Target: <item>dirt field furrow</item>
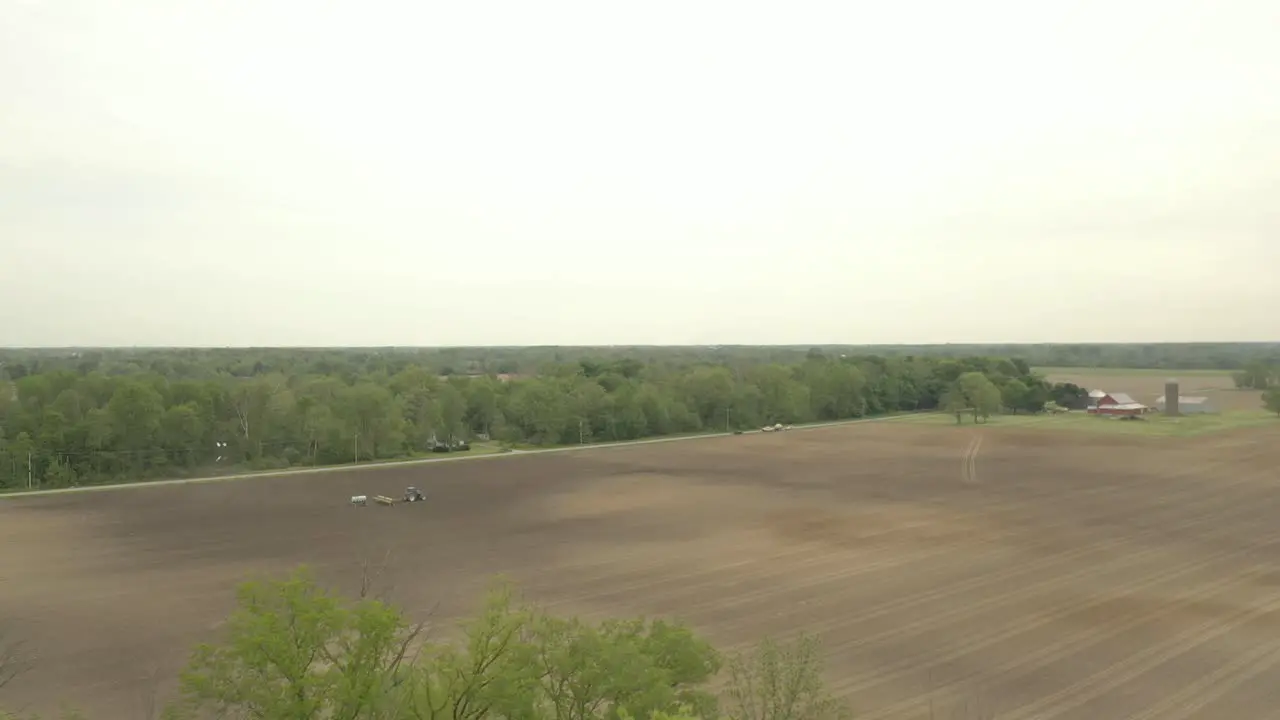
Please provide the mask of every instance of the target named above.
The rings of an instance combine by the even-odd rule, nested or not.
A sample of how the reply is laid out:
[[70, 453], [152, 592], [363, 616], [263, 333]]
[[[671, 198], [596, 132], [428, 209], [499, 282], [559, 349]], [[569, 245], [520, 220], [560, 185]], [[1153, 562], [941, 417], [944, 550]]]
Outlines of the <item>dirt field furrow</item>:
[[1280, 683], [1276, 683], [1276, 674], [1280, 672], [1280, 651], [1254, 660], [1253, 664], [1204, 691], [1188, 699], [1163, 717], [1173, 720], [1221, 720], [1225, 718], [1248, 717], [1256, 716], [1257, 708], [1280, 707]]
[[[1079, 631], [1069, 634], [1062, 633], [1063, 623], [1039, 626], [1038, 632], [1025, 633], [987, 647], [989, 651], [964, 663], [947, 664], [941, 657], [928, 660], [929, 695], [936, 703], [959, 704], [973, 691], [975, 676], [981, 674], [983, 688], [999, 688], [1001, 698], [1017, 698], [1021, 687], [1041, 687], [1035, 676], [1042, 674], [1053, 680], [1073, 674], [1078, 657], [1098, 650], [1100, 646], [1136, 631], [1149, 630], [1204, 603], [1226, 598], [1246, 587], [1256, 575], [1255, 571], [1229, 581], [1214, 578], [1187, 591], [1183, 582], [1173, 582], [1170, 594], [1159, 596], [1164, 604], [1155, 609], [1140, 601], [1142, 594], [1108, 596], [1102, 604], [1077, 609], [1075, 616], [1105, 615], [1105, 620], [1078, 624]], [[914, 692], [881, 695], [879, 710], [865, 716], [866, 720], [873, 718], [891, 718], [911, 711], [919, 702]], [[1052, 672], [1047, 671], [1065, 663], [1068, 667]], [[1005, 707], [1018, 708], [1006, 702]]]
[[1280, 644], [1262, 644], [1243, 653], [1211, 672], [1190, 680], [1178, 691], [1167, 696], [1142, 710], [1126, 716], [1124, 720], [1178, 720], [1192, 716], [1201, 709], [1262, 674], [1268, 672], [1280, 662]]
[[[1028, 576], [1047, 575], [1045, 582], [1055, 584], [1064, 582], [1059, 567], [1084, 566], [1064, 579], [1068, 582], [1080, 573], [1098, 572], [1110, 566], [1097, 564], [1104, 556], [1127, 566], [1136, 561], [1133, 553], [1115, 554], [1138, 546], [1138, 541], [1155, 536], [1148, 531], [1085, 545], [1055, 555], [1036, 558], [1035, 563], [1013, 562], [984, 574], [974, 575], [954, 583], [943, 583], [935, 576], [929, 579], [932, 589], [916, 592], [896, 592], [879, 604], [852, 617], [840, 611], [840, 606], [851, 601], [866, 609], [869, 599], [864, 597], [854, 598], [821, 594], [833, 600], [805, 603], [807, 612], [821, 614], [830, 620], [809, 626], [810, 631], [824, 633], [835, 630], [846, 630], [852, 625], [881, 619], [892, 613], [908, 611], [938, 601], [943, 607], [923, 611], [931, 618], [953, 617], [982, 610], [993, 604], [1016, 600], [1018, 596], [1000, 595], [997, 591], [1000, 584], [1017, 585], [1022, 593], [1035, 591], [1025, 584]], [[1209, 509], [1195, 520], [1194, 525], [1210, 527], [1229, 519], [1222, 516], [1222, 508], [1229, 507], [1252, 514], [1257, 510], [1256, 500], [1275, 500], [1269, 494], [1265, 497], [1243, 500], [1233, 498]], [[1162, 549], [1155, 547], [1140, 551], [1137, 560], [1158, 555]], [[908, 627], [892, 620], [884, 624], [902, 632]], [[979, 600], [959, 596], [973, 590]], [[783, 585], [775, 592], [789, 592], [792, 587]], [[754, 622], [748, 618], [738, 622], [749, 625]], [[1180, 527], [1191, 528], [1193, 523], [1189, 521]], [[833, 652], [843, 646], [830, 646]], [[967, 568], [973, 569], [971, 560]]]
[[[933, 663], [945, 662], [1062, 620], [1106, 607], [1110, 599], [1135, 597], [1167, 583], [1183, 581], [1196, 570], [1211, 567], [1229, 555], [1242, 553], [1225, 553], [1196, 563], [1163, 570], [1133, 579], [1133, 568], [1142, 566], [1141, 558], [1108, 567], [1092, 579], [1104, 594], [1089, 599], [1055, 603], [1051, 599], [1095, 570], [1086, 568], [1020, 592], [1014, 600], [1027, 602], [1030, 608], [1006, 608], [1007, 596], [976, 603], [948, 616], [931, 617], [876, 635], [864, 635], [829, 649], [837, 655], [881, 640], [896, 644], [926, 633], [934, 626], [947, 626], [950, 619], [961, 617], [965, 633], [959, 638], [944, 643], [936, 633], [929, 634], [927, 646], [917, 655], [911, 655], [892, 665], [882, 665], [869, 677], [854, 677], [842, 679], [837, 688], [845, 693], [855, 693], [895, 672], [899, 675], [928, 668]], [[976, 619], [974, 610], [981, 612], [1000, 610], [983, 625]], [[1111, 585], [1105, 581], [1109, 571], [1126, 581]], [[1037, 593], [1047, 596], [1036, 603]], [[1016, 621], [1008, 622], [1007, 617], [1018, 617]]]
[[[822, 634], [832, 687], [846, 696], [862, 718], [950, 717], [959, 706], [990, 708], [1016, 720], [1272, 718], [1280, 696], [1280, 533], [1280, 427], [1181, 440], [985, 427], [880, 423], [459, 463], [331, 471], [321, 474], [0, 500], [0, 620], [39, 650], [40, 665], [0, 694], [0, 704], [50, 714], [68, 701], [96, 720], [136, 719], [151, 695], [167, 693], [192, 644], [215, 637], [240, 579], [308, 564], [338, 589], [354, 593], [365, 564], [385, 566], [380, 582], [414, 616], [434, 609], [440, 622], [467, 611], [495, 573], [516, 579], [528, 597], [552, 609], [594, 618], [638, 614], [681, 617], [726, 648], [802, 631]], [[408, 506], [355, 508], [346, 501], [351, 494], [399, 494], [407, 484], [426, 489], [429, 502]]]
[[1058, 717], [1096, 698], [1121, 688], [1145, 675], [1171, 659], [1200, 647], [1212, 640], [1252, 621], [1280, 611], [1280, 593], [1265, 604], [1237, 612], [1225, 619], [1216, 618], [1202, 623], [1133, 654], [1124, 660], [1107, 667], [1079, 683], [1056, 692], [1031, 705], [1001, 714], [1011, 720], [1023, 720], [1027, 718], [1048, 719]]
[[[1109, 589], [1092, 580], [1089, 585], [1092, 595], [1104, 594], [1089, 605], [1070, 608], [1070, 614], [1098, 618], [1085, 625], [1085, 631], [1067, 635], [1065, 640], [1054, 641], [1053, 634], [1063, 632], [1058, 623], [1035, 623], [1043, 637], [1037, 639], [1034, 632], [1012, 645], [1023, 648], [1010, 662], [1003, 665], [988, 657], [972, 658], [957, 665], [973, 671], [958, 676], [954, 681], [945, 681], [949, 659], [968, 654], [963, 651], [952, 654], [944, 653], [949, 633], [944, 632], [929, 636], [924, 657], [905, 659], [903, 664], [928, 677], [933, 692], [942, 691], [946, 700], [958, 703], [964, 693], [973, 692], [963, 684], [972, 681], [980, 668], [986, 684], [1008, 682], [1002, 676], [1016, 669], [1021, 676], [1087, 648], [1088, 634], [1106, 627], [1128, 608], [1128, 603], [1116, 603], [1130, 593], [1117, 593], [1124, 585]], [[1198, 569], [1200, 574], [1208, 574], [1216, 583], [1249, 584], [1265, 578], [1268, 566], [1256, 566], [1222, 576], [1221, 557], [1199, 561], [1196, 565], [1178, 567]], [[993, 636], [1018, 639], [1018, 633], [1009, 633], [1011, 627], [997, 616], [986, 626], [978, 625], [971, 617], [963, 622], [970, 638], [977, 638], [977, 644], [969, 646], [969, 651], [981, 650]], [[1143, 613], [1133, 622], [1145, 624], [1176, 608], [1151, 602], [1143, 606]], [[1271, 550], [1279, 542], [1273, 532], [1253, 547], [1240, 548], [1235, 554], [1244, 558], [1259, 549]], [[1100, 641], [1111, 641], [1113, 632], [1122, 632], [1124, 627], [1113, 627], [1095, 638]], [[1181, 577], [1181, 570], [1175, 569], [1173, 589], [1183, 589], [1186, 583]], [[1027, 611], [1014, 610], [1005, 614], [1010, 617], [1023, 617]], [[894, 711], [905, 711], [911, 702], [894, 706]], [[1017, 695], [1013, 688], [1005, 688], [1001, 695]], [[1074, 658], [1070, 668], [1079, 668], [1084, 663]], [[1200, 590], [1217, 590], [1217, 586], [1212, 584]], [[875, 665], [882, 672], [887, 663], [881, 662]], [[1259, 535], [1272, 528], [1259, 526]], [[1061, 652], [1046, 653], [1056, 645]], [[841, 681], [848, 687], [854, 681], [846, 679]], [[1093, 611], [1080, 614], [1080, 608]], [[1156, 592], [1157, 599], [1164, 596]], [[1140, 598], [1151, 593], [1141, 593]]]

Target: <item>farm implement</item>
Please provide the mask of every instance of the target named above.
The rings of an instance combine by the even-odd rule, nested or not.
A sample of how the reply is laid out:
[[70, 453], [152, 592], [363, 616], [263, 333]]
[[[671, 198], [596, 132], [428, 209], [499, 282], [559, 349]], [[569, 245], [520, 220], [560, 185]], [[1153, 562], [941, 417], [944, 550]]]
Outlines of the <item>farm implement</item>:
[[415, 487], [410, 486], [406, 489], [402, 499], [396, 499], [388, 496], [380, 495], [369, 496], [363, 495], [356, 495], [351, 497], [350, 501], [351, 505], [366, 506], [370, 500], [379, 505], [389, 506], [400, 503], [408, 503], [421, 502], [425, 500], [425, 495]]

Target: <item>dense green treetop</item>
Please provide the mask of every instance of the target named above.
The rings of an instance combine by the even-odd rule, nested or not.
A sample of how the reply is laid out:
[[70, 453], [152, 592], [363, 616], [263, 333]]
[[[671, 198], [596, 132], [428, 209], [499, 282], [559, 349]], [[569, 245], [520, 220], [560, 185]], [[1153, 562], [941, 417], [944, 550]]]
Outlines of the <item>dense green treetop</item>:
[[[212, 641], [195, 648], [180, 675], [176, 696], [152, 698], [166, 720], [238, 719], [253, 720], [841, 720], [849, 716], [847, 707], [827, 693], [818, 638], [804, 635], [784, 644], [765, 639], [749, 652], [725, 655], [677, 620], [641, 618], [613, 619], [598, 623], [557, 616], [521, 599], [510, 584], [496, 583], [478, 610], [447, 633], [420, 618], [408, 618], [398, 607], [371, 595], [368, 583], [357, 598], [346, 598], [321, 586], [305, 567], [287, 577], [246, 582], [238, 590], [238, 607]], [[0, 720], [17, 719], [0, 708]]]
[[[1039, 412], [1048, 400], [1066, 407], [1083, 408], [1085, 390], [1071, 385], [1051, 385], [1032, 370], [1038, 362], [1067, 362], [1051, 348], [1083, 358], [1100, 348], [1165, 364], [1207, 365], [1210, 355], [1224, 362], [1267, 353], [1266, 346], [1014, 346], [1041, 359], [983, 354], [953, 355], [955, 350], [980, 346], [886, 347], [881, 355], [849, 347], [692, 347], [349, 349], [84, 349], [0, 351], [0, 491], [414, 457], [469, 441], [548, 446], [845, 419], [908, 411], [944, 410], [983, 419], [998, 411]], [[1237, 385], [1263, 388], [1277, 381], [1276, 365], [1248, 359], [1235, 374]]]
[[[465, 350], [103, 350], [7, 356], [0, 381], [0, 488], [52, 487], [233, 471], [404, 458], [474, 440], [543, 446], [759, 427], [766, 424], [840, 420], [894, 412], [937, 409], [942, 394], [965, 373], [980, 373], [998, 388], [1019, 381], [1004, 399], [1012, 410], [1036, 411], [1057, 395], [1021, 360], [986, 357], [892, 357], [778, 349], [734, 349], [730, 352], [656, 348], [635, 357], [616, 349], [595, 349], [581, 356], [564, 349], [507, 350], [503, 362], [468, 356]], [[1002, 401], [1000, 389], [983, 393], [978, 414], [994, 412]]]

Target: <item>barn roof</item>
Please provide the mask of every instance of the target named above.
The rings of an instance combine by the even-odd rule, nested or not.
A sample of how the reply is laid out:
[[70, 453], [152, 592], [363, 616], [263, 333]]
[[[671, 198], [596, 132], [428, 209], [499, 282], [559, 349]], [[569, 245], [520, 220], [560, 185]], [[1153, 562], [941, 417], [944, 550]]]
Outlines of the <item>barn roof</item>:
[[1105, 405], [1100, 407], [1113, 410], [1140, 410], [1145, 408], [1146, 406], [1140, 403], [1134, 402], [1126, 403], [1114, 405]]
[[[1140, 404], [1132, 397], [1125, 393], [1109, 393], [1108, 396], [1113, 400], [1115, 405], [1125, 405]], [[1110, 406], [1111, 402], [1107, 405]]]

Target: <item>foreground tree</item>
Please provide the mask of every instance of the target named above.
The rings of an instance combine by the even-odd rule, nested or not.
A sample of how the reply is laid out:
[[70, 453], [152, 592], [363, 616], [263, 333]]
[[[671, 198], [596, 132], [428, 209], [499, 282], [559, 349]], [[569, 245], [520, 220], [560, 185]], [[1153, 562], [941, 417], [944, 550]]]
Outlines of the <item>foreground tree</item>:
[[943, 394], [940, 400], [940, 408], [943, 412], [954, 415], [957, 424], [962, 424], [964, 415], [970, 410], [968, 403], [962, 391], [957, 387], [952, 387]]
[[980, 419], [985, 420], [999, 411], [1003, 400], [999, 389], [981, 372], [971, 371], [963, 374], [957, 379], [955, 388], [963, 398], [965, 402], [972, 412], [975, 423]]
[[[845, 720], [848, 710], [825, 691], [818, 640], [805, 636], [788, 645], [766, 641], [752, 652], [731, 657], [722, 687], [724, 705], [711, 690], [723, 661], [714, 648], [680, 624], [659, 620], [630, 619], [591, 624], [575, 618], [556, 618], [520, 600], [509, 584], [496, 584], [477, 613], [460, 624], [452, 641], [427, 639], [423, 624], [411, 624], [397, 608], [368, 596], [369, 582], [354, 601], [327, 592], [304, 567], [283, 579], [248, 582], [238, 589], [238, 603], [220, 642], [198, 646], [180, 677], [180, 699], [165, 709], [165, 720], [498, 720]], [[16, 719], [0, 710], [0, 720]]]
[[850, 716], [847, 706], [827, 693], [823, 679], [823, 663], [817, 638], [805, 635], [788, 644], [779, 644], [766, 638], [752, 653], [732, 657], [728, 663], [729, 676], [725, 701], [727, 717], [737, 720], [847, 720]]
[[247, 583], [239, 591], [239, 608], [231, 618], [223, 643], [198, 647], [181, 678], [182, 701], [168, 709], [168, 716], [293, 720], [409, 718], [465, 720], [498, 717], [537, 720], [601, 720], [618, 718], [625, 712], [642, 719], [661, 713], [717, 717], [717, 699], [705, 687], [721, 667], [717, 651], [684, 627], [663, 621], [623, 620], [594, 625], [575, 619], [555, 618], [519, 601], [508, 585], [495, 586], [479, 613], [461, 625], [461, 642], [432, 642], [388, 603], [366, 598], [348, 603], [318, 587], [309, 572], [301, 571], [281, 581]]
[[510, 588], [500, 586], [492, 592], [480, 614], [464, 624], [464, 643], [430, 645], [413, 670], [407, 707], [416, 718], [459, 718], [510, 717], [579, 720], [617, 717], [625, 711], [643, 719], [659, 712], [675, 713], [690, 710], [714, 717], [716, 699], [702, 687], [720, 667], [716, 651], [682, 627], [661, 622], [611, 621], [595, 627], [576, 619], [555, 618], [516, 602]]
[[1270, 411], [1280, 415], [1280, 385], [1269, 389], [1263, 393], [1263, 403], [1265, 408]]
[[351, 604], [320, 588], [304, 568], [283, 580], [248, 582], [238, 590], [239, 607], [229, 620], [224, 643], [199, 645], [179, 680], [183, 701], [169, 709], [170, 717], [259, 718], [263, 720], [310, 720], [326, 718], [376, 718], [393, 716], [394, 690], [415, 640], [421, 635], [422, 626], [411, 626], [397, 609], [378, 600], [365, 598]]
[[1018, 380], [1014, 379], [1007, 382], [1001, 390], [1002, 401], [1005, 408], [1016, 414], [1019, 410], [1026, 409], [1030, 390], [1026, 384]]

